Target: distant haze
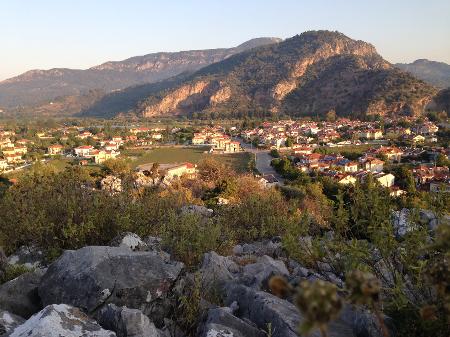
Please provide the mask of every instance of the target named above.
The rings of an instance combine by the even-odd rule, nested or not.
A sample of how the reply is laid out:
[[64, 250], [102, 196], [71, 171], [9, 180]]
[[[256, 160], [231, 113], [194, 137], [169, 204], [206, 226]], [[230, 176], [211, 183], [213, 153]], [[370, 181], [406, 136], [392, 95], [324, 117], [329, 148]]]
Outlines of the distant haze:
[[45, 0], [24, 0], [20, 1], [4, 1], [0, 6], [0, 80], [12, 77], [31, 69], [46, 69], [60, 67], [83, 69], [111, 60], [120, 60], [133, 56], [162, 51], [173, 51], [236, 46], [242, 42], [255, 37], [270, 36], [285, 38], [310, 30], [321, 29], [338, 30], [355, 39], [360, 39], [374, 44], [380, 54], [393, 63], [408, 63], [421, 58], [450, 63], [450, 43], [448, 37], [450, 33], [450, 1], [446, 0], [388, 0], [368, 1], [348, 0], [344, 1], [324, 0], [313, 1], [295, 0], [250, 0], [242, 1], [236, 0], [218, 1], [196, 0], [151, 1], [139, 0], [89, 0], [67, 1]]

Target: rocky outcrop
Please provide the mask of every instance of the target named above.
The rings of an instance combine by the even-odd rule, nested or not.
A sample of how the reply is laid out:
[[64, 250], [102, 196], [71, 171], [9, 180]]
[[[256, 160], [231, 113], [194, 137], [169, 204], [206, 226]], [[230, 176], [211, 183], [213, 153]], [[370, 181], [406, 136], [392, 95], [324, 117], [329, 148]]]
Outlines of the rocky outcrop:
[[168, 262], [154, 252], [134, 252], [124, 247], [105, 247], [94, 246], [82, 248], [76, 251], [65, 251], [62, 256], [49, 267], [39, 287], [39, 293], [44, 305], [56, 303], [64, 303], [79, 307], [91, 314], [107, 303], [112, 303], [117, 305], [141, 310], [155, 322], [161, 322], [171, 309], [173, 303], [169, 297], [172, 287], [183, 269], [182, 263], [172, 261]]
[[34, 271], [23, 274], [16, 278], [0, 286], [0, 308], [8, 311], [13, 314], [26, 318], [28, 318], [43, 308], [42, 306], [40, 298], [38, 294], [38, 287], [46, 270], [44, 269], [37, 269]]
[[227, 101], [231, 96], [232, 92], [230, 87], [228, 86], [226, 86], [221, 88], [210, 97], [210, 104], [211, 106], [215, 106], [221, 103], [223, 103]]
[[178, 112], [179, 106], [184, 101], [197, 94], [201, 94], [207, 87], [211, 83], [208, 81], [199, 81], [192, 84], [184, 85], [179, 88], [168, 94], [158, 103], [154, 105], [148, 107], [143, 111], [143, 115], [147, 117], [164, 114], [170, 112]]
[[98, 323], [105, 329], [114, 331], [118, 337], [162, 337], [161, 334], [150, 319], [139, 310], [125, 307], [118, 307], [113, 304], [109, 304], [102, 308], [96, 315]]
[[[274, 296], [266, 292], [253, 290], [253, 289], [237, 284], [230, 284], [227, 288], [226, 304], [230, 304], [236, 302], [239, 308], [237, 312], [238, 317], [243, 317], [253, 322], [261, 329], [266, 330], [270, 323], [273, 337], [298, 337], [298, 327], [304, 320], [298, 309], [291, 303]], [[329, 337], [351, 337], [355, 335], [351, 326], [339, 319], [330, 324], [329, 329]], [[320, 332], [316, 331], [310, 334], [310, 336], [320, 336]]]
[[114, 332], [102, 329], [96, 322], [83, 313], [80, 309], [64, 304], [49, 305], [22, 324], [16, 327], [9, 337], [69, 337], [114, 337], [117, 335]]

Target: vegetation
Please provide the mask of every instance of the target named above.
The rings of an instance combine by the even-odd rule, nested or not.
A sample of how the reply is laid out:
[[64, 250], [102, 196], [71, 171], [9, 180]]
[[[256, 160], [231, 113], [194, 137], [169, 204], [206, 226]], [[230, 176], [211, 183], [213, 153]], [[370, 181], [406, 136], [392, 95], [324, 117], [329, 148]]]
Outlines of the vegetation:
[[[198, 163], [199, 174], [196, 179], [182, 179], [165, 188], [157, 187], [138, 188], [133, 184], [134, 174], [126, 162], [107, 162], [101, 171], [93, 171], [81, 166], [68, 166], [62, 169], [46, 165], [36, 165], [21, 176], [15, 184], [3, 184], [0, 201], [0, 244], [8, 255], [23, 245], [35, 245], [44, 251], [49, 262], [58, 257], [64, 249], [76, 249], [86, 245], [106, 244], [121, 232], [130, 231], [144, 237], [149, 235], [162, 237], [165, 249], [194, 270], [199, 264], [204, 253], [213, 250], [226, 255], [236, 243], [281, 236], [284, 248], [289, 257], [321, 273], [324, 262], [337, 275], [346, 275], [348, 301], [365, 304], [381, 315], [381, 310], [393, 318], [399, 336], [446, 336], [450, 303], [448, 270], [450, 255], [448, 226], [442, 225], [436, 234], [430, 233], [426, 223], [418, 221], [419, 209], [429, 209], [441, 218], [450, 212], [449, 193], [427, 193], [409, 189], [405, 196], [394, 199], [369, 176], [364, 183], [359, 183], [354, 186], [341, 186], [329, 178], [301, 173], [290, 176], [286, 186], [279, 189], [264, 189], [254, 176], [238, 174], [227, 165], [210, 156]], [[410, 209], [411, 219], [417, 225], [402, 237], [397, 236], [391, 220], [392, 212], [406, 206]], [[113, 173], [121, 178], [123, 191], [113, 194], [98, 189], [100, 178]], [[207, 216], [183, 212], [181, 207], [194, 204], [214, 208], [214, 216]], [[283, 169], [286, 176], [290, 173], [292, 164], [285, 158], [277, 158], [274, 166]], [[302, 296], [318, 296], [324, 292], [304, 288]], [[309, 324], [324, 329], [326, 321], [316, 322], [311, 315]], [[368, 273], [381, 282], [381, 290], [377, 285]], [[408, 187], [410, 177], [404, 176], [404, 184]], [[306, 306], [304, 312], [318, 312]], [[12, 270], [7, 278], [18, 274]], [[336, 315], [331, 311], [327, 317], [332, 318]]]

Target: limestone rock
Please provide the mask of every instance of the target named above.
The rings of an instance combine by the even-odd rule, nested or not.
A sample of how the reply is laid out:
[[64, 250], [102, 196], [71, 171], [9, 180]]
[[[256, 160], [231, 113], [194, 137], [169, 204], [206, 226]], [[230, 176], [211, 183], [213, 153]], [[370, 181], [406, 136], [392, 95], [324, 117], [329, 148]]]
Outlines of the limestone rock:
[[110, 247], [90, 246], [74, 251], [65, 251], [60, 258], [50, 265], [39, 287], [39, 294], [45, 306], [54, 303], [65, 303], [79, 307], [90, 313], [95, 311], [106, 303], [113, 303], [117, 305], [141, 310], [155, 322], [162, 320], [171, 309], [173, 304], [170, 298], [171, 289], [183, 269], [182, 263], [172, 261], [168, 262], [153, 252], [135, 252], [123, 247]]
[[16, 278], [0, 286], [0, 308], [1, 308], [21, 317], [28, 318], [43, 308], [38, 293], [38, 287], [42, 277], [46, 270], [44, 269], [37, 269], [34, 271], [23, 274]]
[[64, 304], [56, 304], [54, 305], [49, 305], [22, 324], [15, 328], [10, 337], [71, 337], [115, 337], [116, 333], [102, 329], [96, 322], [83, 313], [80, 309]]

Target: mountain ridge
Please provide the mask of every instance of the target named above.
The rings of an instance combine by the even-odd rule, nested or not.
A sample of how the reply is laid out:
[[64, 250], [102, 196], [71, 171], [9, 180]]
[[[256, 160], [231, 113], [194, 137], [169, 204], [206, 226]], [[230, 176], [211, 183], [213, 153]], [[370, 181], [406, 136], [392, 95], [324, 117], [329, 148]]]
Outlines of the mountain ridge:
[[101, 90], [108, 92], [119, 90], [136, 85], [164, 80], [186, 71], [195, 71], [208, 64], [216, 62], [247, 49], [270, 43], [277, 43], [282, 40], [278, 38], [257, 38], [245, 42], [235, 47], [174, 52], [161, 52], [131, 57], [121, 61], [109, 61], [87, 69], [54, 68], [47, 70], [34, 69], [0, 82], [0, 106], [9, 107], [24, 105], [35, 105], [45, 103], [60, 96], [82, 95], [91, 90]]
[[238, 54], [200, 69], [176, 87], [152, 95], [141, 103], [137, 109], [138, 113], [145, 117], [161, 115], [177, 115], [199, 113], [209, 113], [231, 115], [251, 112], [264, 116], [265, 113], [283, 113], [294, 116], [311, 115], [322, 115], [331, 110], [335, 110], [338, 114], [355, 117], [370, 114], [405, 113], [416, 114], [420, 113], [436, 93], [436, 89], [411, 75], [395, 68], [378, 54], [374, 46], [363, 41], [352, 39], [339, 32], [321, 31], [309, 31], [285, 40], [277, 44], [265, 46]]
[[442, 88], [446, 88], [450, 87], [450, 65], [444, 62], [433, 61], [426, 59], [418, 59], [411, 63], [396, 63], [395, 66], [402, 70], [407, 71], [419, 78], [437, 87]]

